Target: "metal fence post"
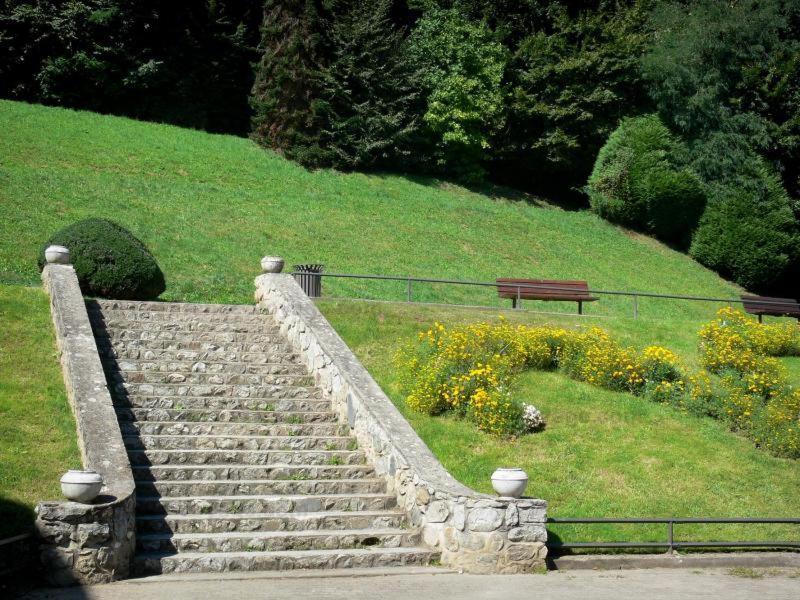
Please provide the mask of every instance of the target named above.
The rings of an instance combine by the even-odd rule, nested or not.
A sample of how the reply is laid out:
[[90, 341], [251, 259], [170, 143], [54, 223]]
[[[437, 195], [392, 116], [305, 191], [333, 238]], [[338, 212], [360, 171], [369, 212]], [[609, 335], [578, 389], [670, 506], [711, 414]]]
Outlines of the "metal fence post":
[[668, 525], [668, 552], [673, 554], [674, 550], [674, 524], [672, 520], [669, 520]]
[[412, 280], [409, 276], [407, 279], [407, 302], [412, 302]]
[[638, 319], [638, 297], [637, 295], [633, 295], [633, 317], [634, 319]]

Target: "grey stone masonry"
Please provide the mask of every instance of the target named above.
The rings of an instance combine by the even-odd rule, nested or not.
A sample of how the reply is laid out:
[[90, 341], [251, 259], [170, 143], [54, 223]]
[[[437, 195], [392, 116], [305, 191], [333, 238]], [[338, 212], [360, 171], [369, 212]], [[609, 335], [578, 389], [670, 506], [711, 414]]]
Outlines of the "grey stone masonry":
[[346, 425], [341, 422], [297, 353], [292, 352], [273, 319], [255, 306], [213, 305], [98, 300], [86, 302], [136, 487], [136, 551], [133, 571], [140, 574], [411, 565], [424, 565], [438, 558], [438, 553], [422, 545], [420, 529], [411, 527], [383, 478], [378, 477]]
[[526, 498], [516, 500], [489, 496], [467, 488], [452, 477], [434, 456], [319, 311], [289, 275], [265, 274], [255, 279], [257, 304], [270, 313], [295, 352], [299, 353], [342, 421], [348, 423], [367, 459], [387, 482], [389, 492], [393, 494], [413, 526], [421, 529], [423, 542], [440, 553], [442, 564], [475, 573], [521, 573], [544, 569], [546, 553], [546, 502], [540, 499]]
[[134, 483], [123, 440], [117, 424], [116, 414], [109, 392], [76, 274], [70, 265], [47, 264], [42, 274], [44, 284], [49, 294], [52, 314], [68, 398], [76, 421], [77, 436], [84, 468], [95, 470], [103, 476], [104, 486], [99, 497], [91, 504], [57, 501], [41, 502], [37, 507], [36, 531], [39, 557], [45, 578], [52, 584], [61, 585], [102, 583], [128, 577], [134, 548]]

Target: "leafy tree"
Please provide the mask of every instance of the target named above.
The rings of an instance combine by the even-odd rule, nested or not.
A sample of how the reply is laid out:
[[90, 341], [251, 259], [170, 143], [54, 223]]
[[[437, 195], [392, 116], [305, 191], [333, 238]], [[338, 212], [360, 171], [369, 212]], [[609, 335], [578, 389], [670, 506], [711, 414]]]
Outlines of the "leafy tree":
[[787, 186], [795, 195], [800, 188], [798, 160], [800, 156], [800, 47], [798, 43], [800, 3], [777, 0], [696, 0], [689, 11], [683, 2], [658, 3], [652, 14], [652, 25], [658, 32], [654, 46], [642, 59], [642, 73], [648, 85], [649, 93], [668, 126], [689, 140], [703, 140], [712, 135], [739, 136], [739, 141], [728, 141], [730, 147], [747, 145], [774, 161]]
[[422, 72], [421, 87], [427, 99], [427, 106], [423, 117], [433, 148], [432, 152], [439, 167], [467, 180], [479, 180], [485, 175], [481, 163], [488, 158], [491, 137], [501, 124], [503, 109], [503, 90], [501, 85], [508, 53], [484, 24], [468, 21], [456, 10], [432, 9], [423, 16], [410, 36], [408, 51], [414, 63]]
[[797, 37], [800, 5], [780, 0], [696, 0], [688, 11], [685, 2], [668, 2], [656, 6], [650, 19], [657, 33], [655, 44], [642, 60], [642, 71], [652, 98], [665, 122], [688, 141], [690, 163], [707, 185], [709, 202], [691, 246], [691, 254], [699, 261], [755, 291], [788, 294], [799, 292], [795, 274], [800, 274], [799, 225], [792, 208], [799, 214], [797, 201], [792, 202], [775, 172], [780, 173], [791, 190], [798, 190], [800, 138], [800, 57]]
[[495, 171], [503, 180], [520, 187], [557, 194], [563, 196], [571, 191], [573, 200], [578, 200], [578, 188], [586, 181], [598, 151], [622, 117], [642, 111], [648, 102], [639, 77], [639, 57], [648, 44], [647, 13], [640, 3], [596, 2], [596, 10], [565, 3], [554, 3], [548, 8], [546, 25], [524, 38], [516, 50], [508, 70], [511, 90], [508, 102], [508, 120], [496, 142]]
[[192, 0], [181, 3], [165, 3], [152, 0], [41, 0], [19, 1], [0, 0], [0, 95], [10, 98], [95, 110], [207, 129], [213, 131], [246, 132], [249, 121], [247, 93], [252, 84], [250, 64], [253, 60], [259, 12], [250, 0]]
[[655, 115], [624, 119], [600, 151], [587, 187], [592, 209], [607, 220], [653, 234], [663, 240], [687, 247], [705, 205], [705, 193], [699, 177], [680, 164], [680, 158], [686, 156], [686, 150]]
[[690, 252], [697, 260], [748, 289], [761, 293], [787, 294], [786, 283], [789, 275], [795, 272], [800, 258], [800, 231], [790, 207], [789, 199], [777, 175], [760, 159], [753, 154], [750, 165], [737, 177], [724, 185], [712, 185], [708, 206], [695, 233]]
[[345, 169], [369, 168], [379, 166], [396, 166], [398, 160], [408, 159], [411, 140], [418, 129], [421, 108], [415, 81], [419, 75], [404, 54], [402, 33], [389, 20], [391, 0], [355, 0], [338, 3], [330, 33], [332, 55], [330, 65], [323, 69], [324, 79], [318, 110], [320, 123], [320, 145], [325, 165]]
[[320, 149], [320, 126], [317, 113], [322, 92], [325, 58], [329, 52], [329, 41], [326, 33], [330, 18], [330, 4], [322, 0], [267, 0], [265, 4], [261, 47], [262, 57], [257, 68], [251, 99], [253, 111], [252, 135], [256, 141], [308, 166], [319, 166], [326, 161]]

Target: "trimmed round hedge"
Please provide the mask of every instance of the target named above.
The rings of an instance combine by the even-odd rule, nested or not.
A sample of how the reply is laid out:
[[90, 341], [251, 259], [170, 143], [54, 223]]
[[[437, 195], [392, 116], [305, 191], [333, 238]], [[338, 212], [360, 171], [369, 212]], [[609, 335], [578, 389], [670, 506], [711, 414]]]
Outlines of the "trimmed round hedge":
[[592, 209], [600, 216], [612, 222], [652, 234], [665, 241], [686, 247], [705, 207], [705, 191], [699, 178], [690, 170], [679, 166], [681, 157], [685, 156], [686, 150], [655, 114], [640, 117], [624, 119], [600, 151], [587, 187]]
[[43, 247], [38, 262], [41, 270], [45, 265], [44, 249], [51, 245], [59, 245], [67, 247], [83, 293], [87, 295], [116, 299], [146, 300], [158, 297], [165, 289], [164, 275], [153, 256], [139, 239], [126, 229], [106, 219], [90, 218], [73, 223], [54, 234]]
[[768, 294], [786, 294], [785, 290], [776, 289], [782, 280], [786, 286], [787, 275], [797, 272], [800, 261], [800, 230], [791, 208], [791, 203], [778, 176], [764, 162], [756, 162], [742, 177], [725, 185], [712, 186], [708, 206], [695, 233], [689, 254], [699, 262], [753, 292]]

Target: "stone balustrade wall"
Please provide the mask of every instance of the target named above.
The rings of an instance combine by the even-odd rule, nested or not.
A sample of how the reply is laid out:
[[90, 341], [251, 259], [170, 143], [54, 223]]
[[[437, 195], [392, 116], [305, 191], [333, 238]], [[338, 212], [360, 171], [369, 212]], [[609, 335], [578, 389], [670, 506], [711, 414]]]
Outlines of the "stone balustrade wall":
[[37, 507], [36, 541], [40, 567], [46, 580], [52, 585], [64, 585], [104, 583], [128, 577], [135, 547], [135, 501], [133, 477], [77, 277], [71, 265], [47, 264], [42, 274], [44, 285], [50, 296], [51, 310], [68, 398], [75, 418], [78, 440], [84, 468], [94, 470], [102, 475], [105, 484], [99, 497], [91, 504], [62, 501], [41, 502]]
[[273, 316], [296, 351], [301, 354], [316, 380], [333, 402], [334, 408], [349, 425], [378, 473], [386, 478], [391, 492], [396, 494], [399, 506], [405, 510], [412, 525], [421, 529], [426, 544], [440, 551], [443, 565], [475, 573], [521, 573], [544, 569], [546, 553], [546, 502], [540, 499], [526, 498], [518, 499], [498, 498], [479, 493], [461, 484], [447, 472], [307, 296], [289, 274], [266, 274], [256, 278], [256, 302]]

